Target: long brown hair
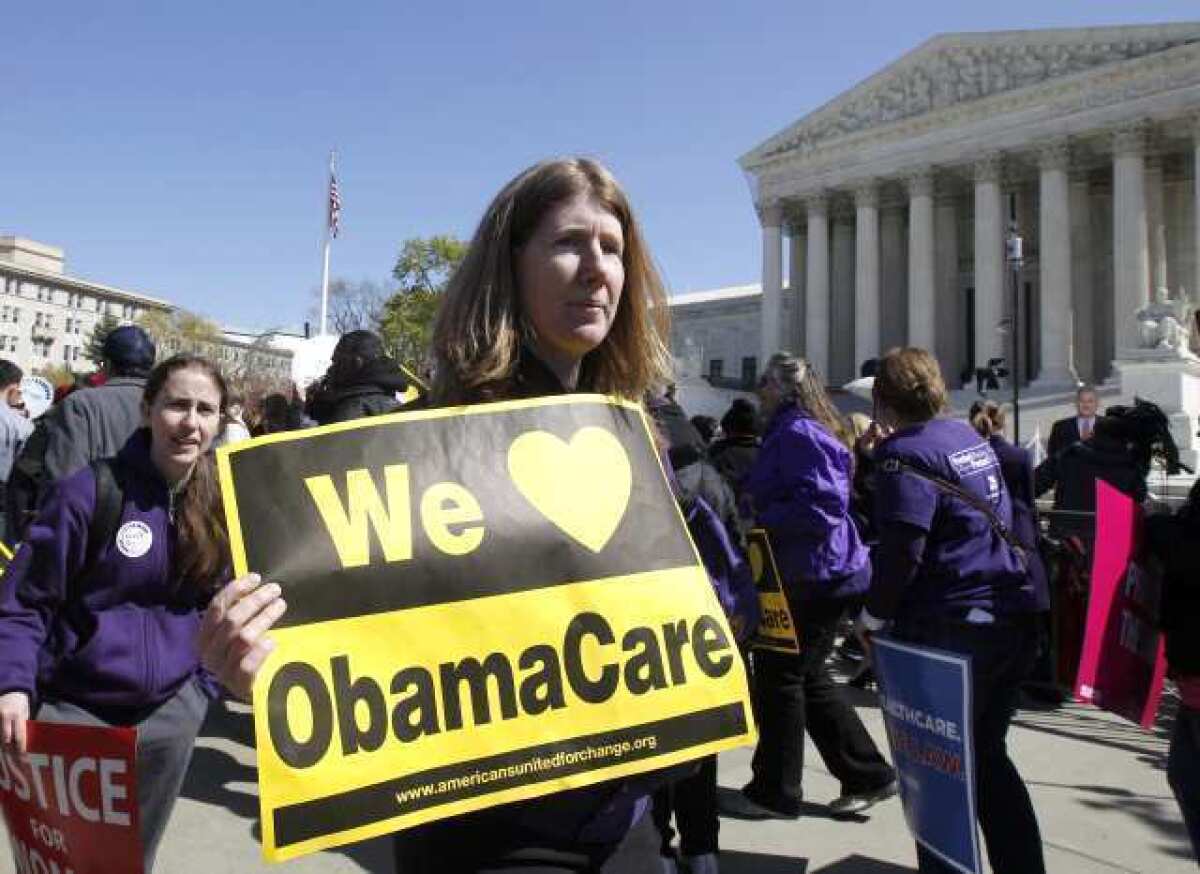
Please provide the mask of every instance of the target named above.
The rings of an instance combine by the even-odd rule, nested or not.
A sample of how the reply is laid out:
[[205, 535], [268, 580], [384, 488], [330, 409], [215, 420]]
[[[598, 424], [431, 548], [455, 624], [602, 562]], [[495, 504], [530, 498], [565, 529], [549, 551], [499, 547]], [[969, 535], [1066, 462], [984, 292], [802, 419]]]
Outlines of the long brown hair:
[[775, 382], [784, 397], [782, 403], [795, 405], [806, 411], [847, 447], [852, 445], [853, 435], [843, 418], [830, 399], [819, 376], [807, 360], [785, 352], [778, 352], [770, 357], [763, 376]]
[[[206, 451], [200, 457], [176, 498], [175, 517], [177, 536], [174, 572], [180, 590], [204, 593], [215, 591], [230, 563], [228, 534], [214, 457], [211, 451]], [[220, 394], [221, 410], [225, 408], [229, 393], [226, 383], [216, 364], [202, 356], [185, 353], [164, 360], [153, 369], [147, 379], [143, 395], [143, 405], [150, 408], [172, 374], [178, 371], [192, 369], [200, 371], [210, 378]]]
[[583, 359], [580, 377], [587, 389], [640, 400], [646, 390], [669, 382], [672, 361], [665, 342], [669, 331], [665, 291], [627, 197], [607, 168], [587, 158], [568, 158], [537, 163], [508, 183], [487, 208], [464, 258], [441, 298], [433, 333], [433, 352], [436, 364], [431, 400], [438, 406], [504, 398], [511, 390], [523, 344], [532, 339], [532, 330], [522, 312], [515, 275], [516, 253], [530, 239], [548, 209], [583, 193], [593, 198], [620, 220], [624, 238], [625, 283], [611, 330], [603, 342]]

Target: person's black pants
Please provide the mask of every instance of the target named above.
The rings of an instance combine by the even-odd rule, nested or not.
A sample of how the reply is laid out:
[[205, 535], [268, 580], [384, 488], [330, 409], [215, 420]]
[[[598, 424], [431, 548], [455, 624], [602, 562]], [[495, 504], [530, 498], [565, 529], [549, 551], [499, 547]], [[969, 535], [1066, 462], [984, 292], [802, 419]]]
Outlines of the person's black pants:
[[566, 844], [553, 846], [534, 836], [523, 834], [508, 821], [500, 807], [432, 822], [399, 832], [392, 838], [396, 874], [661, 874], [662, 867], [658, 844], [658, 834], [648, 809], [619, 843], [603, 845]]
[[1200, 859], [1200, 711], [1182, 705], [1177, 714], [1169, 750], [1167, 770], [1169, 784], [1178, 802], [1192, 845], [1194, 854]]
[[[1036, 655], [1037, 616], [1029, 613], [992, 624], [973, 624], [953, 619], [928, 619], [899, 622], [893, 635], [898, 639], [966, 655], [971, 659], [973, 707], [972, 720], [978, 817], [994, 874], [1044, 874], [1045, 869], [1040, 831], [1029, 793], [1007, 752], [1006, 735], [1018, 703], [1020, 684], [1027, 678]], [[923, 874], [941, 874], [955, 870], [918, 844], [919, 871]]]
[[788, 814], [799, 814], [802, 798], [804, 734], [808, 732], [830, 772], [841, 782], [842, 794], [857, 794], [879, 790], [895, 779], [895, 772], [882, 756], [854, 709], [845, 700], [842, 687], [833, 680], [826, 663], [834, 644], [838, 622], [846, 605], [840, 600], [814, 600], [801, 603], [788, 599], [799, 633], [801, 654], [793, 655], [758, 649], [754, 655], [756, 709], [760, 736], [752, 762], [753, 778], [744, 791], [751, 800]]
[[700, 770], [695, 774], [661, 788], [653, 795], [653, 819], [661, 838], [661, 855], [672, 856], [671, 844], [674, 833], [670, 825], [673, 812], [680, 837], [680, 851], [685, 857], [717, 852], [719, 824], [717, 804], [717, 756], [713, 755], [700, 760]]

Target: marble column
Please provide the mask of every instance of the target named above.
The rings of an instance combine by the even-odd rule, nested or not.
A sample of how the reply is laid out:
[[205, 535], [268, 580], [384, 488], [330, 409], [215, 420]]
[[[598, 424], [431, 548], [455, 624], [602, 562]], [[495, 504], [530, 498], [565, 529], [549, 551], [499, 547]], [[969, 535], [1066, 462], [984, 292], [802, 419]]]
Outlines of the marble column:
[[1068, 176], [1069, 148], [1065, 139], [1045, 144], [1039, 151], [1040, 182], [1039, 213], [1040, 318], [1041, 326], [1040, 349], [1041, 367], [1036, 384], [1046, 387], [1071, 386], [1076, 382], [1073, 366], [1071, 221], [1070, 210], [1070, 189]]
[[927, 169], [911, 175], [907, 181], [909, 197], [908, 260], [908, 344], [933, 351], [936, 341], [935, 318], [935, 262], [933, 188], [933, 174]]
[[1162, 158], [1156, 155], [1146, 157], [1144, 177], [1147, 220], [1150, 286], [1151, 290], [1161, 287], [1169, 288], [1168, 280], [1166, 240], [1166, 223], [1164, 207], [1164, 184]]
[[1094, 361], [1096, 356], [1095, 347], [1096, 325], [1092, 276], [1093, 269], [1091, 225], [1089, 205], [1091, 184], [1085, 171], [1078, 171], [1071, 176], [1069, 184], [1069, 219], [1071, 228], [1070, 245], [1072, 260], [1071, 283], [1071, 307], [1073, 314], [1073, 330], [1074, 370], [1080, 380], [1089, 383], [1096, 382]]
[[999, 154], [989, 154], [980, 159], [974, 166], [975, 190], [974, 251], [975, 319], [975, 367], [986, 366], [989, 358], [1008, 356], [1001, 330], [1004, 301], [1003, 214], [1000, 185], [1002, 159]]
[[832, 216], [830, 338], [828, 383], [839, 385], [853, 378], [857, 371], [854, 360], [855, 330], [856, 246], [855, 217], [853, 205], [846, 201], [835, 203]]
[[760, 211], [763, 253], [762, 268], [762, 302], [760, 312], [760, 361], [764, 364], [780, 347], [780, 328], [782, 320], [782, 205], [778, 202], [764, 205]]
[[879, 224], [879, 191], [876, 183], [872, 181], [860, 185], [855, 192], [856, 222], [853, 371], [857, 372], [863, 362], [879, 355], [880, 329], [880, 247]]
[[935, 327], [934, 331], [937, 355], [948, 386], [959, 387], [962, 383], [962, 369], [967, 365], [965, 336], [966, 332], [963, 293], [961, 282], [959, 258], [959, 223], [958, 218], [959, 198], [952, 193], [937, 198], [934, 210], [935, 236], [935, 276], [936, 286]]
[[908, 273], [907, 212], [906, 205], [898, 204], [880, 207], [879, 220], [880, 246], [880, 333], [878, 349], [880, 354], [891, 348], [908, 345], [908, 318], [909, 314]]
[[1191, 290], [1192, 302], [1200, 303], [1200, 115], [1193, 119], [1194, 156], [1193, 161], [1193, 185], [1194, 201], [1193, 224], [1193, 247], [1194, 269], [1193, 286]]
[[[802, 216], [792, 214], [788, 219], [789, 292], [791, 299], [792, 308], [781, 347], [802, 356], [806, 354], [804, 333], [806, 302], [806, 240]], [[760, 362], [760, 372], [765, 362]]]
[[824, 193], [809, 196], [806, 200], [807, 207], [805, 317], [805, 356], [820, 375], [827, 379], [829, 374], [830, 306], [830, 281], [829, 232], [827, 200]]
[[1118, 128], [1113, 134], [1113, 325], [1116, 357], [1120, 358], [1123, 350], [1136, 349], [1140, 344], [1139, 330], [1135, 315], [1149, 300], [1149, 253], [1147, 216], [1145, 192], [1145, 153], [1147, 134], [1146, 124], [1136, 123]]

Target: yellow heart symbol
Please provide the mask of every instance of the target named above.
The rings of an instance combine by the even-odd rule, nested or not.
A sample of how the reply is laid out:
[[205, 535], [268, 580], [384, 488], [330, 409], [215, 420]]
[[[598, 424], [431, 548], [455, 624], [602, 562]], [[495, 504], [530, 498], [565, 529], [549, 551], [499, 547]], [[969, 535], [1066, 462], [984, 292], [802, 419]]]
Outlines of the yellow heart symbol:
[[628, 458], [620, 442], [608, 430], [588, 425], [577, 431], [568, 443], [549, 432], [535, 431], [520, 435], [510, 446], [507, 461], [510, 476], [520, 493], [543, 515], [557, 527], [593, 552], [599, 553], [614, 534], [624, 515], [632, 489], [632, 472]]

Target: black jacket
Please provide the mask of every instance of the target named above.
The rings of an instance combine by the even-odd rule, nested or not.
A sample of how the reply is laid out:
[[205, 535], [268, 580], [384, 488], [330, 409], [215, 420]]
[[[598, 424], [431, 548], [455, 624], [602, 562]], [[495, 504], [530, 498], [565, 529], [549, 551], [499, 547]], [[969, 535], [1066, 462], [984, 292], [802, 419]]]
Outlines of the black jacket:
[[752, 467], [761, 445], [759, 438], [752, 436], [739, 436], [726, 437], [716, 442], [709, 448], [709, 458], [713, 465], [724, 478], [736, 495], [740, 495], [740, 483]]
[[332, 383], [327, 383], [317, 388], [309, 406], [309, 415], [321, 425], [352, 420], [396, 411], [402, 405], [396, 398], [396, 393], [404, 391], [408, 385], [408, 381], [395, 363], [388, 359], [378, 359], [368, 363], [355, 374]]
[[1177, 515], [1151, 515], [1145, 522], [1145, 542], [1147, 550], [1164, 564], [1163, 590], [1160, 605], [1160, 624], [1164, 632], [1166, 657], [1172, 676], [1200, 675], [1200, 587], [1200, 551], [1195, 547], [1200, 535], [1200, 512], [1186, 505]]
[[[1102, 480], [1140, 503], [1147, 496], [1145, 478], [1132, 453], [1123, 442], [1110, 439], [1095, 433], [1089, 441], [1076, 443], [1068, 447], [1057, 456], [1049, 457], [1038, 466], [1035, 472], [1035, 494], [1040, 495], [1054, 487], [1054, 509], [1094, 514], [1096, 508], [1095, 497], [1096, 480]], [[1052, 519], [1053, 527], [1062, 533], [1091, 536], [1094, 531], [1094, 518], [1081, 517], [1074, 525], [1065, 520]]]
[[1078, 423], [1078, 417], [1073, 416], [1058, 420], [1053, 423], [1047, 445], [1047, 455], [1052, 458], [1058, 455], [1070, 446], [1080, 442], [1081, 438]]

